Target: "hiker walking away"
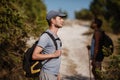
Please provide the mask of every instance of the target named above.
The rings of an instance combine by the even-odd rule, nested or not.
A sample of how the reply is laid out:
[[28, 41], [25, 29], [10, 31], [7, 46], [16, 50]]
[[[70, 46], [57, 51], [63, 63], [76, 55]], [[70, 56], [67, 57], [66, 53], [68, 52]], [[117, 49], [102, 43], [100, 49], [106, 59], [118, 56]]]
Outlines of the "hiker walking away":
[[[48, 32], [54, 36], [56, 40], [57, 44], [58, 49], [56, 51], [53, 41], [51, 39], [46, 33], [42, 34], [42, 35], [39, 39], [38, 43], [33, 53], [32, 58], [34, 60], [44, 60], [43, 63], [44, 65], [43, 66], [41, 72], [40, 70], [39, 80], [60, 80], [60, 76], [59, 72], [61, 61], [61, 40], [57, 40], [59, 38], [57, 34], [59, 28], [62, 28], [64, 21], [63, 17], [67, 16], [66, 15], [62, 13], [55, 11], [51, 10], [51, 11], [47, 13], [46, 19], [48, 23], [49, 27], [46, 31], [47, 32]], [[49, 60], [49, 61], [44, 64], [45, 61], [48, 60]]]
[[102, 41], [103, 37], [102, 39], [103, 35], [102, 36], [103, 32], [101, 28], [102, 24], [102, 20], [101, 20], [97, 18], [95, 18], [92, 23], [91, 26], [91, 27], [94, 31], [93, 37], [92, 38], [91, 47], [91, 51], [92, 59], [91, 57], [92, 61], [92, 72], [94, 76], [95, 80], [102, 80], [100, 78], [100, 74], [99, 73], [101, 70], [102, 66], [102, 62], [104, 58], [104, 56], [102, 50]]

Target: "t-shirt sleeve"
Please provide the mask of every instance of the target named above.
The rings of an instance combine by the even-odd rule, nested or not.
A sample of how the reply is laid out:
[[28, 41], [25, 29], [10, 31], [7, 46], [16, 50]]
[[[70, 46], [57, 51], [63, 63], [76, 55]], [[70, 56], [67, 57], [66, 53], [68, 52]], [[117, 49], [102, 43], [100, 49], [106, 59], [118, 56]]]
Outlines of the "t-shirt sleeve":
[[45, 33], [41, 35], [38, 42], [37, 46], [41, 46], [39, 47], [45, 48], [47, 46], [48, 42], [49, 39], [47, 33], [46, 35]]

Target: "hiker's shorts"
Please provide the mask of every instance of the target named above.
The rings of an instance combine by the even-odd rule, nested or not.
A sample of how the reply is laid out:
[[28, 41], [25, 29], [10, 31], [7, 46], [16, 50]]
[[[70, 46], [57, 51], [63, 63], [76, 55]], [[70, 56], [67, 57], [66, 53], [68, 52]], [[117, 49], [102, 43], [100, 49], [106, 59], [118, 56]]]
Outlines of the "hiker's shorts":
[[39, 76], [39, 80], [57, 80], [57, 76], [55, 75], [50, 74], [46, 73], [43, 71], [41, 71]]

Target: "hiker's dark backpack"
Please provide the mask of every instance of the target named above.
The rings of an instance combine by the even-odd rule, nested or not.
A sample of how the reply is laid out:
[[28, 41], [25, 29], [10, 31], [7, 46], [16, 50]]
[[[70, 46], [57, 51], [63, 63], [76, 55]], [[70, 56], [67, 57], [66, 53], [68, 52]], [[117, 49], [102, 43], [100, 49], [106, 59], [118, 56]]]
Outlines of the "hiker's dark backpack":
[[[43, 65], [41, 60], [37, 61], [39, 60], [32, 60], [32, 55], [35, 48], [38, 42], [37, 40], [32, 46], [33, 47], [31, 47], [24, 53], [23, 62], [23, 67], [24, 73], [26, 77], [32, 77], [30, 78], [38, 77], [40, 73], [40, 70], [45, 63], [49, 61], [48, 59], [46, 62], [45, 61]], [[55, 46], [55, 47], [57, 51], [57, 45], [56, 40], [52, 34], [48, 32], [45, 32], [42, 34], [47, 33], [49, 35], [53, 42]], [[59, 40], [60, 40], [60, 39], [59, 38]]]
[[103, 44], [102, 48], [103, 54], [106, 58], [107, 57], [113, 54], [114, 48], [113, 42], [111, 38], [104, 32], [103, 33]]

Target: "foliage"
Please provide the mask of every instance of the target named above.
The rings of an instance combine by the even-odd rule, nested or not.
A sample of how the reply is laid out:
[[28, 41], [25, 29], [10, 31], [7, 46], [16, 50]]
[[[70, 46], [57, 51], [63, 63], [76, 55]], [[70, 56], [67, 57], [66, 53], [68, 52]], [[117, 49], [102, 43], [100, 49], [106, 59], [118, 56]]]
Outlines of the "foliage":
[[75, 11], [75, 18], [77, 19], [88, 20], [92, 20], [93, 16], [91, 12], [90, 11], [86, 9], [82, 9], [81, 11]]
[[[26, 0], [21, 2], [25, 2], [21, 5], [20, 6], [24, 12], [27, 16], [26, 15], [26, 19], [25, 23], [26, 21], [25, 25], [28, 27], [31, 27], [27, 29], [29, 29], [29, 33], [33, 36], [37, 35], [38, 37], [41, 31], [42, 32], [43, 32], [47, 25], [45, 16], [46, 16], [46, 8], [44, 4], [43, 4], [41, 0]], [[19, 4], [21, 1], [22, 0], [19, 0]]]
[[107, 61], [107, 66], [103, 67], [105, 68], [105, 70], [100, 72], [102, 73], [100, 74], [102, 79], [105, 80], [120, 80], [120, 75], [119, 77], [120, 71], [120, 39], [118, 39], [118, 45], [119, 43], [117, 50], [118, 48], [118, 54], [117, 55], [113, 55], [111, 56], [109, 61]]
[[117, 54], [120, 54], [120, 37], [118, 40], [118, 48], [117, 49], [119, 53]]
[[112, 57], [110, 63], [109, 61], [109, 65], [106, 69], [106, 71], [102, 72], [102, 78], [105, 80], [120, 80], [120, 75], [119, 77], [120, 71], [120, 55], [116, 55], [118, 56], [114, 56]]
[[95, 17], [99, 17], [103, 19], [104, 20], [106, 20], [103, 22], [106, 22], [104, 23], [108, 25], [103, 27], [108, 27], [112, 28], [112, 31], [116, 34], [120, 33], [120, 26], [119, 28], [120, 24], [120, 13], [119, 15], [120, 11], [120, 7], [119, 9], [120, 5], [120, 1], [118, 0], [93, 0], [90, 6], [90, 10], [94, 15]]
[[[20, 67], [22, 65], [21, 63], [21, 59], [23, 54], [26, 47], [26, 42], [28, 38], [32, 35], [33, 36], [37, 36], [45, 29], [47, 24], [46, 23], [45, 18], [46, 12], [46, 8], [42, 1], [40, 0], [16, 0], [0, 0], [0, 34], [0, 68], [1, 72], [0, 73], [1, 74], [3, 75], [0, 75], [0, 79], [9, 80], [13, 80], [15, 79], [11, 78], [13, 74], [15, 78], [15, 72], [12, 71], [14, 71], [21, 70], [18, 72], [21, 72], [22, 71]], [[16, 79], [20, 80], [24, 80], [17, 77], [21, 75], [19, 74], [20, 73], [16, 74]]]
[[105, 12], [105, 0], [93, 0], [90, 6], [90, 11], [92, 11], [92, 12], [96, 18], [97, 15], [98, 16], [103, 16]]

